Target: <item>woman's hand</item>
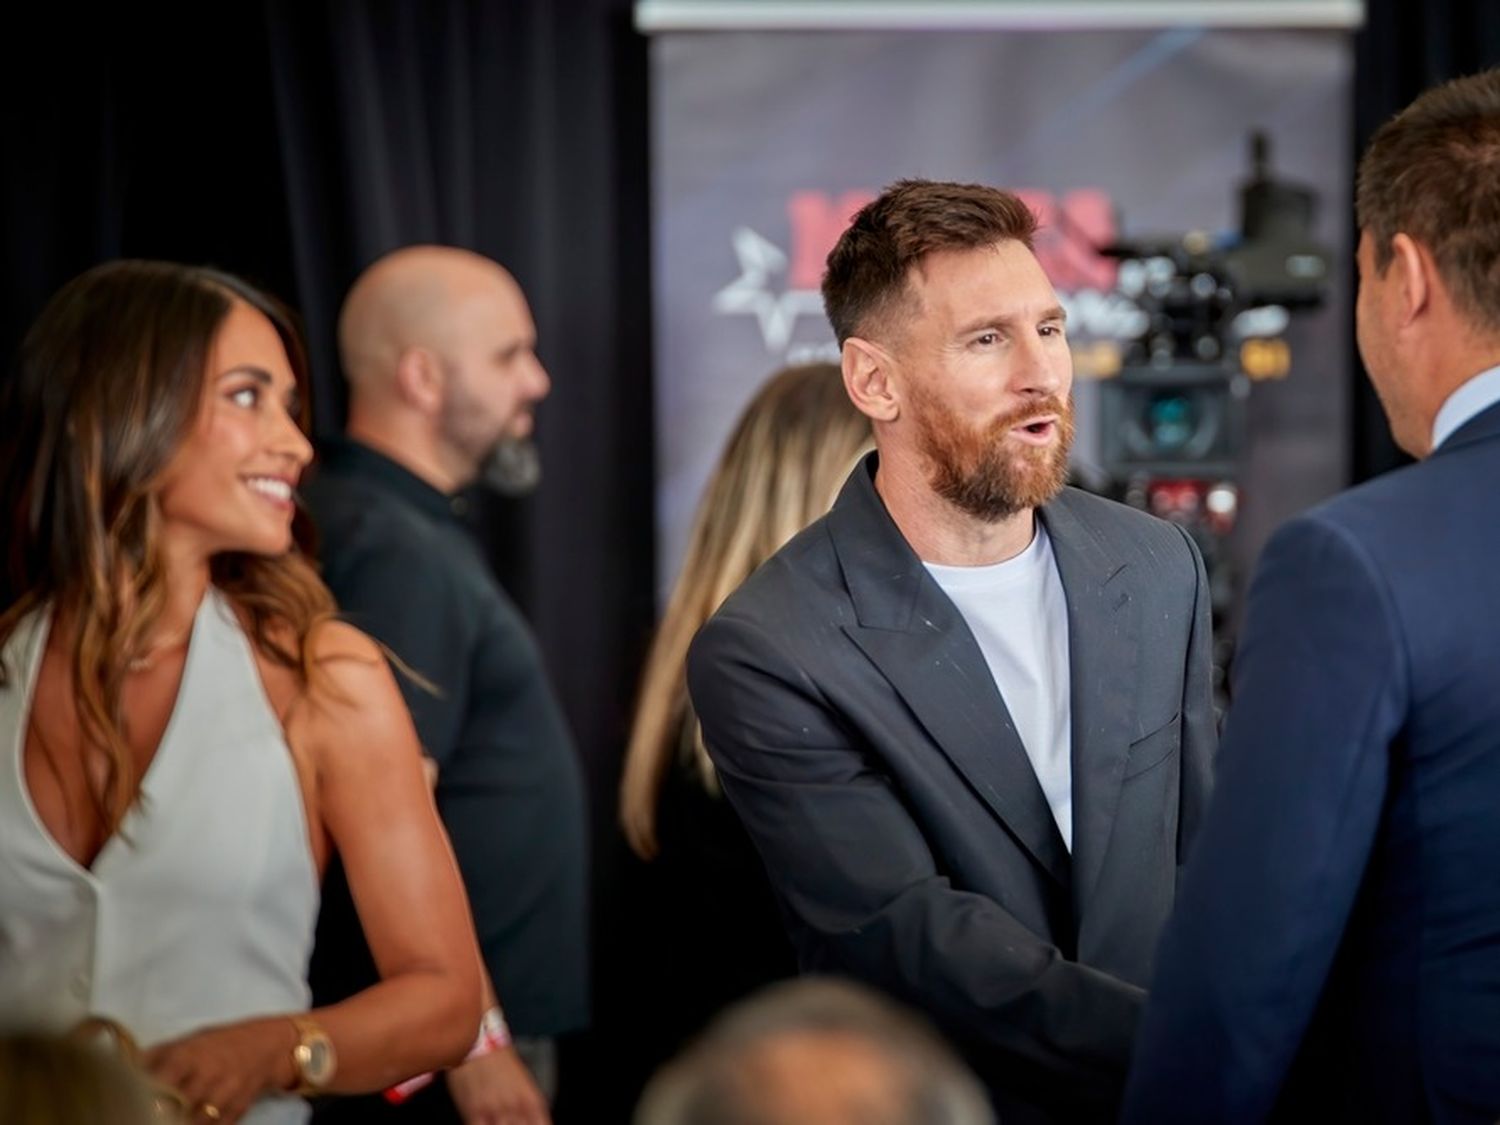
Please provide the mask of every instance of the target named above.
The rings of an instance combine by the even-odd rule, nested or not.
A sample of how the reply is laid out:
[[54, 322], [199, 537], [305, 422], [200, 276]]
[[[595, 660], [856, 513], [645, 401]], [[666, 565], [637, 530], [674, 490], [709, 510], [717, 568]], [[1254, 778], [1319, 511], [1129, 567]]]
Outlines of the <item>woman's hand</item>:
[[157, 1081], [179, 1093], [184, 1101], [187, 1121], [225, 1125], [238, 1121], [258, 1098], [266, 1094], [291, 1088], [296, 1083], [292, 1055], [299, 1038], [294, 1024], [288, 1018], [268, 1018], [209, 1028], [157, 1045], [143, 1053], [142, 1062], [148, 1073]]

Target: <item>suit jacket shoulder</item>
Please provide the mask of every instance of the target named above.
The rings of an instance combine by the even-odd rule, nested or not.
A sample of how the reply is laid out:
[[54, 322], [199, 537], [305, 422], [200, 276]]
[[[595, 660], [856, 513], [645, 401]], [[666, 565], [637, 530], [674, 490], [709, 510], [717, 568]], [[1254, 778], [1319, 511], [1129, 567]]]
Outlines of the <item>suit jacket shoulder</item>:
[[1457, 508], [1490, 503], [1494, 467], [1500, 464], [1500, 404], [1481, 413], [1448, 439], [1446, 443], [1426, 459], [1389, 472], [1340, 493], [1309, 510], [1301, 517], [1339, 527], [1359, 540], [1384, 539], [1405, 534], [1424, 536], [1435, 529], [1451, 526], [1448, 517]]
[[[774, 620], [799, 625], [813, 624], [801, 613], [814, 606], [835, 629], [853, 621], [842, 616], [839, 608], [850, 600], [850, 569], [878, 568], [893, 578], [910, 575], [923, 566], [886, 513], [872, 487], [864, 486], [863, 509], [847, 494], [858, 482], [852, 480], [835, 509], [804, 529], [754, 572], [723, 604], [716, 617], [749, 619], [767, 624]], [[1062, 536], [1090, 556], [1097, 565], [1116, 568], [1147, 563], [1154, 571], [1165, 570], [1191, 599], [1198, 564], [1196, 547], [1179, 527], [1131, 507], [1069, 486], [1040, 511], [1053, 538]]]
[[1042, 516], [1051, 531], [1065, 525], [1069, 534], [1094, 540], [1103, 559], [1113, 558], [1120, 564], [1149, 564], [1153, 571], [1164, 569], [1169, 573], [1191, 583], [1197, 567], [1198, 552], [1189, 535], [1179, 526], [1124, 504], [1069, 486], [1053, 501], [1042, 509]]
[[1044, 514], [1061, 509], [1069, 512], [1104, 543], [1122, 549], [1181, 550], [1182, 534], [1176, 525], [1128, 505], [1071, 486], [1066, 488], [1043, 510]]

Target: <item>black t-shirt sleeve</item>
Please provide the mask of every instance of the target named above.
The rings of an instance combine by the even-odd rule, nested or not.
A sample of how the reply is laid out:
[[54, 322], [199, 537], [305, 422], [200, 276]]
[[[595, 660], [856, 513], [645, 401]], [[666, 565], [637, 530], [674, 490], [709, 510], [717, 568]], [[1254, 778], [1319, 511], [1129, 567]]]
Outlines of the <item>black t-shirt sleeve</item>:
[[[473, 623], [464, 611], [451, 577], [419, 545], [387, 544], [344, 552], [324, 575], [346, 620], [385, 646], [399, 663], [393, 662], [397, 679], [426, 754], [443, 765], [456, 745], [470, 683], [469, 651]], [[402, 664], [422, 680], [406, 674]]]

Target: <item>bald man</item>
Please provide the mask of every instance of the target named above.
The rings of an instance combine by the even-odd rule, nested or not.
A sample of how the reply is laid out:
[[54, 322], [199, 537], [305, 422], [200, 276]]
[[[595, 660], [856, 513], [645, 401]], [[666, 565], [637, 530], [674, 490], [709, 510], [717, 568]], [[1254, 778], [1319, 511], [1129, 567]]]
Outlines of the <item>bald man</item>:
[[[517, 1051], [548, 1098], [556, 1089], [556, 1037], [583, 1027], [587, 1018], [586, 883], [584, 797], [576, 753], [528, 625], [497, 582], [464, 525], [466, 489], [482, 478], [527, 476], [534, 409], [549, 391], [549, 379], [535, 353], [536, 332], [525, 297], [509, 273], [485, 257], [449, 247], [421, 246], [399, 250], [373, 263], [352, 287], [340, 316], [338, 345], [350, 393], [346, 438], [326, 445], [303, 495], [322, 535], [324, 576], [344, 613], [431, 685], [399, 677], [425, 751], [436, 766], [436, 799], [468, 889], [484, 959], [517, 1046], [478, 1056], [396, 1109], [377, 1099], [349, 1099], [319, 1107], [318, 1121], [545, 1121], [547, 1110], [515, 1057]], [[318, 1003], [332, 1002], [374, 981], [380, 951], [368, 952], [340, 870], [328, 878], [311, 975]]]
[[651, 1079], [634, 1116], [634, 1125], [723, 1125], [752, 1122], [758, 1125], [994, 1125], [995, 1119], [982, 1086], [938, 1035], [917, 1016], [854, 982], [832, 978], [805, 977], [771, 986], [718, 1016], [696, 1043]]

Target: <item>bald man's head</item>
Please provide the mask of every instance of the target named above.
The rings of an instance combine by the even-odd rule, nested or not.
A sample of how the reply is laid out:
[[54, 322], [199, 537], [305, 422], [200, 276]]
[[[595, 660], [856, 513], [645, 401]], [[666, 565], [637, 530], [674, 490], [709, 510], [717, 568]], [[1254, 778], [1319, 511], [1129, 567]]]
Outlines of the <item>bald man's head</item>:
[[906, 1062], [858, 1033], [831, 1029], [788, 1030], [748, 1046], [726, 1077], [737, 1088], [735, 1101], [743, 1107], [742, 1118], [747, 1121], [799, 1123], [822, 1125], [906, 1125], [917, 1079]]
[[805, 978], [773, 986], [722, 1013], [692, 1047], [653, 1078], [636, 1110], [635, 1125], [993, 1125], [993, 1114], [981, 1087], [934, 1032], [918, 1018], [865, 989], [848, 982]]
[[506, 438], [525, 438], [531, 433], [533, 408], [551, 386], [535, 354], [535, 327], [524, 295], [512, 276], [496, 262], [470, 251], [443, 246], [412, 246], [387, 254], [365, 270], [348, 293], [339, 321], [339, 348], [351, 395], [351, 416], [377, 427], [395, 421], [408, 428], [421, 421], [457, 479], [471, 479], [481, 462]]
[[345, 299], [338, 324], [339, 348], [344, 371], [357, 390], [373, 390], [376, 383], [392, 376], [401, 354], [411, 348], [427, 348], [441, 354], [458, 328], [463, 307], [472, 301], [489, 299], [503, 305], [526, 305], [518, 285], [504, 268], [487, 258], [460, 248], [424, 245], [401, 248], [377, 260], [360, 275]]

